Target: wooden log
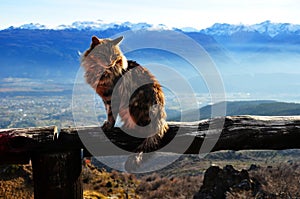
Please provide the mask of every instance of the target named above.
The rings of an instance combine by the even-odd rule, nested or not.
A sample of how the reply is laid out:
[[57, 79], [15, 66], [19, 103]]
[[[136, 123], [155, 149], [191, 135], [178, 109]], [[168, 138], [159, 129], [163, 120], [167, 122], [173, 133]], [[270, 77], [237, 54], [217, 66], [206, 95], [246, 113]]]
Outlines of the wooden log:
[[83, 199], [83, 191], [81, 179], [81, 171], [82, 167], [81, 156], [81, 151], [77, 149], [77, 150], [62, 151], [50, 153], [48, 152], [34, 152], [32, 155], [33, 179], [34, 179], [34, 199], [51, 199], [55, 198], [60, 199], [68, 198], [73, 199]]
[[[225, 150], [269, 149], [273, 150], [294, 149], [300, 149], [300, 120], [300, 116], [266, 117], [268, 116], [228, 116], [224, 118], [217, 118], [195, 122], [169, 122], [169, 129], [158, 146], [161, 152], [167, 152], [191, 154], [198, 154], [204, 142], [217, 142], [209, 151], [202, 150], [202, 152]], [[78, 128], [72, 128], [62, 129], [59, 137], [62, 143], [79, 143], [88, 150], [90, 149], [96, 153], [91, 152], [93, 156], [104, 155], [122, 155], [127, 153], [124, 151], [133, 151], [144, 139], [133, 137], [125, 133], [120, 128], [114, 128], [112, 131], [103, 133], [99, 127], [82, 127]], [[225, 122], [220, 128], [216, 123]], [[98, 151], [93, 149], [99, 147]], [[112, 144], [116, 146], [112, 148]], [[122, 150], [118, 150], [120, 146]]]
[[[299, 140], [300, 136], [300, 116], [233, 116], [231, 117], [226, 117], [223, 128], [222, 127], [222, 132], [216, 144], [211, 151], [228, 150], [247, 150], [251, 149], [266, 150], [300, 149], [300, 144]], [[208, 121], [204, 122], [199, 124], [200, 131], [198, 132], [203, 132], [203, 136], [209, 139], [214, 139], [213, 133], [207, 131], [207, 127]], [[196, 144], [197, 145], [202, 143], [202, 139]]]
[[24, 164], [29, 163], [30, 157], [32, 151], [39, 147], [44, 147], [48, 144], [53, 142], [53, 141], [57, 135], [58, 131], [56, 126], [48, 126], [46, 127], [19, 128], [5, 129], [0, 129], [0, 164]]
[[[157, 147], [162, 152], [167, 152], [193, 154], [198, 154], [203, 144], [207, 143], [207, 141], [216, 142], [215, 146], [209, 151], [228, 150], [267, 149], [271, 149], [278, 150], [295, 148], [300, 149], [300, 116], [273, 117], [257, 116], [230, 116], [223, 118], [217, 118], [195, 122], [169, 122], [169, 130], [165, 135]], [[0, 153], [1, 163], [5, 163], [9, 157], [5, 154], [11, 154], [19, 158], [21, 154], [26, 154], [26, 160], [33, 151], [56, 152], [83, 148], [85, 152], [84, 156], [92, 156], [123, 155], [133, 151], [142, 143], [144, 139], [133, 137], [125, 133], [119, 128], [114, 128], [112, 131], [103, 133], [100, 127], [63, 128], [59, 132], [55, 131], [54, 127], [41, 128], [19, 129], [6, 129], [0, 131]], [[224, 121], [224, 125], [220, 127], [214, 124]], [[220, 137], [216, 136], [216, 132], [220, 132]]]

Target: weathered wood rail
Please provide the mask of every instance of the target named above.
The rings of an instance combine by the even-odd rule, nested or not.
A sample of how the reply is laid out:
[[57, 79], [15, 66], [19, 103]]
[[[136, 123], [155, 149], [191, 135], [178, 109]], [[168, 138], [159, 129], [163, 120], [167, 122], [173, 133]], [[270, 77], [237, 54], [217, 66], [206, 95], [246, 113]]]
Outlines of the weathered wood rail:
[[[99, 127], [64, 128], [59, 130], [54, 126], [44, 127], [17, 129], [0, 129], [0, 164], [25, 164], [32, 160], [35, 194], [35, 198], [82, 198], [82, 188], [80, 176], [81, 172], [81, 159], [82, 155], [86, 157], [99, 155], [103, 156], [114, 155], [121, 155], [126, 154], [126, 151], [133, 152], [135, 148], [143, 142], [144, 138], [136, 138], [128, 135], [119, 128], [115, 128], [110, 132], [102, 133]], [[248, 116], [231, 116], [233, 117], [218, 118], [196, 122], [177, 123], [173, 122], [169, 123], [170, 128], [155, 150], [159, 149], [162, 152], [170, 152], [184, 154], [197, 154], [201, 152], [224, 150], [270, 149], [276, 150], [291, 149], [300, 149], [300, 116], [276, 117]], [[215, 143], [213, 147], [203, 150], [201, 146], [208, 143]], [[101, 146], [101, 151], [89, 152], [94, 149], [88, 146]], [[112, 143], [118, 146], [124, 150], [112, 150]], [[220, 130], [220, 127], [214, 128], [215, 124], [220, 123], [224, 124]]]

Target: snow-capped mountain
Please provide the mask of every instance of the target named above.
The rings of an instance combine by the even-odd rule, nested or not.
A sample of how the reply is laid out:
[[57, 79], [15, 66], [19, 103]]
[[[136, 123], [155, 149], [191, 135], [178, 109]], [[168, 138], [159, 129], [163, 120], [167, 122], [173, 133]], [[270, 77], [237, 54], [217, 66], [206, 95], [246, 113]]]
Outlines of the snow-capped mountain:
[[[50, 28], [44, 25], [37, 23], [33, 23], [25, 24], [21, 26], [17, 27], [12, 27], [10, 28], [21, 29], [40, 30], [47, 29], [62, 30], [69, 29], [84, 30], [88, 30], [101, 31], [114, 28], [124, 28], [130, 30], [179, 30], [186, 32], [200, 32], [196, 28], [190, 27], [184, 27], [179, 29], [174, 27], [169, 27], [163, 24], [155, 25], [143, 22], [139, 23], [124, 22], [120, 23], [107, 23], [101, 20], [95, 21], [78, 21], [74, 22], [70, 25], [60, 25], [54, 28]], [[213, 36], [229, 36], [235, 33], [242, 32], [255, 32], [261, 34], [267, 35], [271, 37], [274, 37], [280, 34], [293, 34], [300, 35], [300, 25], [288, 23], [274, 23], [268, 20], [261, 23], [250, 25], [238, 24], [238, 25], [223, 23], [216, 23], [210, 27], [200, 30], [201, 33]]]
[[[22, 78], [45, 79], [60, 81], [73, 80], [76, 76], [80, 63], [78, 52], [84, 52], [89, 46], [93, 35], [104, 37], [110, 37], [128, 30], [169, 30], [180, 31], [193, 39], [203, 47], [216, 65], [222, 74], [227, 91], [242, 92], [260, 92], [264, 93], [269, 91], [298, 93], [300, 84], [299, 76], [300, 70], [298, 66], [300, 62], [300, 47], [300, 26], [288, 23], [274, 23], [267, 21], [252, 25], [234, 25], [217, 23], [210, 27], [199, 31], [193, 28], [171, 28], [162, 24], [156, 25], [145, 23], [133, 23], [129, 22], [117, 23], [106, 23], [99, 20], [95, 21], [75, 22], [69, 25], [62, 25], [52, 28], [39, 24], [30, 23], [17, 27], [12, 27], [0, 31], [0, 66], [1, 70], [0, 79], [10, 77]], [[192, 74], [194, 73], [180, 62], [174, 63], [174, 57], [167, 53], [157, 52], [152, 49], [145, 49], [145, 51], [128, 54], [128, 58], [143, 62], [157, 60], [161, 63], [173, 63], [176, 70], [184, 70]], [[183, 49], [189, 48], [183, 42]], [[195, 80], [194, 85], [201, 88]], [[137, 35], [140, 32], [132, 32]], [[163, 38], [154, 37], [158, 40]], [[172, 42], [167, 44], [172, 46]]]
[[99, 31], [106, 30], [111, 28], [126, 27], [134, 30], [137, 29], [146, 29], [151, 27], [151, 25], [146, 23], [138, 23], [134, 24], [129, 22], [119, 23], [105, 23], [101, 20], [96, 20], [98, 21], [77, 21], [73, 23], [70, 25], [61, 25], [55, 28], [56, 29], [60, 30], [67, 29], [87, 30], [92, 30]]
[[295, 34], [300, 35], [300, 25], [293, 24], [289, 23], [272, 23], [272, 22], [268, 20], [258, 24], [250, 25], [238, 24], [240, 25], [234, 25], [223, 23], [217, 23], [210, 27], [206, 29], [199, 31], [205, 34], [220, 36], [229, 36], [235, 33], [240, 32], [255, 32], [273, 37], [274, 37], [280, 34]]
[[60, 30], [72, 29], [79, 30], [86, 30], [101, 31], [109, 29], [118, 28], [126, 28], [132, 30], [140, 30], [144, 29], [149, 30], [166, 30], [173, 29], [163, 24], [161, 24], [155, 25], [142, 22], [138, 23], [125, 22], [119, 23], [116, 22], [112, 23], [107, 23], [101, 20], [96, 20], [98, 21], [76, 21], [69, 25], [60, 25], [56, 27], [52, 28], [42, 25], [38, 23], [31, 23], [22, 25], [18, 27], [9, 27], [12, 29], [20, 29], [41, 30], [47, 29]]
[[[38, 23], [28, 23], [30, 24], [25, 24], [18, 27], [16, 28], [20, 29], [36, 30], [50, 29], [46, 26]], [[15, 29], [15, 27], [11, 26], [13, 27], [9, 27], [12, 29]]]

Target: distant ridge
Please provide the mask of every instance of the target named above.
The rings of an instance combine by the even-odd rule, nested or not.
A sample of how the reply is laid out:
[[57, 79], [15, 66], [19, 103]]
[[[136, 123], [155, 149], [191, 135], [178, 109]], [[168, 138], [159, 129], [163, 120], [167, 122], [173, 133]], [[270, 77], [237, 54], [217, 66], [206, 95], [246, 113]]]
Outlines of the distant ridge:
[[273, 23], [269, 20], [257, 24], [249, 25], [240, 24], [236, 25], [235, 25], [224, 23], [216, 23], [212, 26], [208, 28], [201, 30], [200, 32], [210, 35], [219, 35], [217, 36], [226, 35], [232, 35], [238, 32], [255, 32], [273, 37], [274, 37], [280, 34], [295, 34], [300, 35], [300, 25], [288, 23]]
[[210, 35], [231, 35], [237, 32], [257, 32], [261, 34], [265, 34], [273, 37], [280, 34], [284, 33], [286, 34], [291, 33], [300, 35], [300, 25], [296, 24], [288, 23], [274, 23], [269, 20], [259, 23], [250, 25], [240, 24], [216, 23], [210, 27], [201, 30], [191, 27], [185, 27], [181, 28], [173, 27], [169, 27], [163, 24], [155, 25], [143, 22], [137, 23], [126, 22], [118, 23], [117, 22], [107, 23], [101, 20], [94, 21], [76, 21], [69, 25], [63, 24], [53, 28], [50, 28], [44, 25], [37, 23], [32, 23], [26, 24], [16, 27], [11, 26], [10, 29], [18, 29], [41, 30], [46, 30], [50, 29], [57, 30], [73, 29], [82, 30], [88, 30], [101, 31], [113, 28], [127, 28], [131, 30], [145, 30], [143, 29], [152, 30], [180, 30], [184, 32], [199, 32]]
[[[271, 100], [258, 100], [256, 101], [235, 101], [231, 102], [231, 101], [226, 102], [226, 116], [245, 115], [249, 115], [270, 116], [283, 116], [300, 115], [300, 103], [293, 103], [279, 102]], [[191, 110], [184, 113], [185, 117], [185, 121], [192, 121], [195, 117], [193, 116], [201, 114], [199, 119], [207, 119], [211, 117], [212, 105], [216, 108], [222, 104], [219, 103], [217, 104], [204, 106], [198, 110]], [[173, 112], [168, 115], [168, 119], [172, 121], [180, 121], [179, 111], [178, 113]]]

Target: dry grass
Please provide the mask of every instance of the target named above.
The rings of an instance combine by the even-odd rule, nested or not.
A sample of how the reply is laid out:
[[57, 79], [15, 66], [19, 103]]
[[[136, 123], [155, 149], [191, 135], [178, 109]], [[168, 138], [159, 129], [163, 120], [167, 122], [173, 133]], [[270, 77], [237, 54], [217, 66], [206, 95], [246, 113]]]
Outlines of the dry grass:
[[31, 167], [28, 165], [22, 166], [24, 165], [2, 165], [4, 166], [0, 166], [0, 198], [11, 199], [33, 199], [33, 185]]
[[192, 176], [170, 177], [163, 177], [156, 173], [150, 174], [152, 175], [142, 177], [140, 185], [137, 188], [137, 193], [142, 196], [141, 197], [146, 199], [159, 198], [192, 198], [195, 193], [199, 188], [202, 183], [202, 176]]
[[271, 167], [271, 166], [264, 168], [260, 169], [258, 172], [254, 172], [252, 175], [262, 183], [262, 189], [275, 195], [279, 198], [300, 198], [300, 165], [298, 164], [293, 163], [291, 164], [280, 164], [276, 166]]
[[300, 198], [300, 164], [296, 163], [282, 163], [275, 166], [271, 166], [260, 168], [256, 170], [249, 172], [251, 177], [261, 183], [261, 191], [254, 195], [250, 191], [240, 192], [232, 192], [227, 194], [227, 199], [241, 198], [245, 198], [250, 199], [254, 198], [269, 199], [296, 199]]
[[[135, 175], [113, 171], [107, 172], [103, 170], [99, 170], [91, 165], [87, 164], [83, 168], [82, 178], [83, 182], [85, 199], [104, 198], [146, 198], [175, 198], [179, 199], [184, 198], [193, 198], [193, 195], [199, 190], [203, 180], [203, 176], [199, 173], [193, 176], [186, 173], [184, 174], [168, 176], [157, 173], [148, 174], [138, 178]], [[228, 199], [243, 198], [247, 199], [255, 198], [266, 199], [270, 198], [283, 199], [300, 198], [300, 163], [281, 163], [276, 165], [270, 166], [259, 167], [255, 170], [249, 171], [250, 177], [259, 181], [261, 185], [261, 191], [254, 196], [250, 191], [242, 191], [232, 190], [227, 195]], [[0, 198], [9, 199], [20, 198], [28, 199], [33, 198], [33, 185], [31, 169], [30, 165], [10, 165], [10, 166], [0, 166]]]
[[[140, 198], [138, 194], [136, 193], [136, 189], [140, 182], [136, 178], [134, 175], [126, 173], [121, 173], [116, 171], [108, 172], [104, 170], [99, 170], [91, 164], [88, 164], [83, 167], [82, 176], [83, 184], [85, 192], [85, 198], [89, 198], [91, 195], [88, 195], [88, 193], [92, 193], [92, 195], [101, 195], [103, 197], [118, 198], [123, 199], [131, 199]], [[102, 197], [97, 197], [100, 198]]]

